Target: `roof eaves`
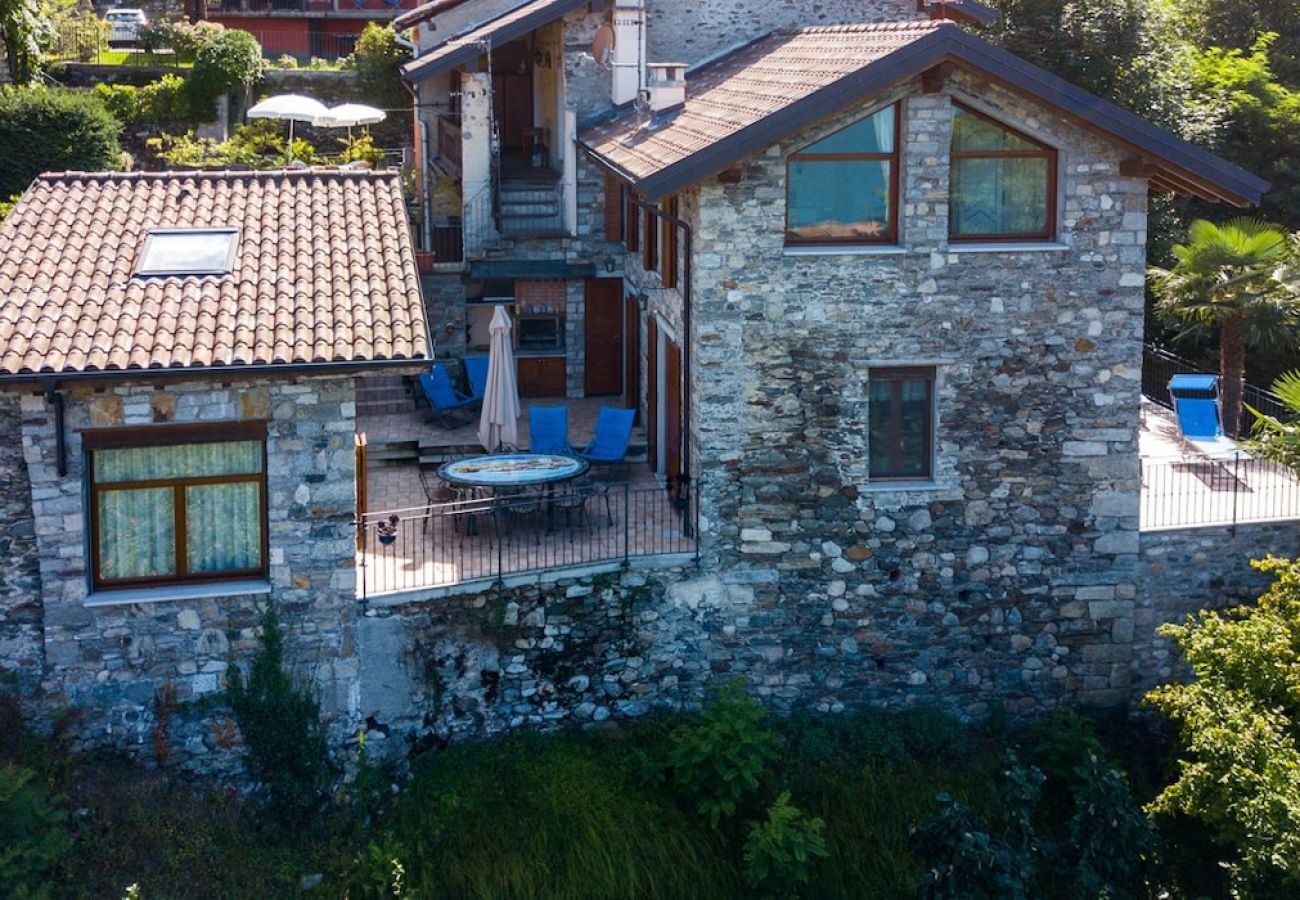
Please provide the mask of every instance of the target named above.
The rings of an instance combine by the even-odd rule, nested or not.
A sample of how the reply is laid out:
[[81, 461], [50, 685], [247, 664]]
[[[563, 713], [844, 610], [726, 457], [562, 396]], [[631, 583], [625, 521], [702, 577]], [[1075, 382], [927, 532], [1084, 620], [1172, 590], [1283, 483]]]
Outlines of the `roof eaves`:
[[[547, 25], [591, 1], [589, 0], [532, 0], [487, 22], [481, 23], [449, 39], [423, 56], [402, 65], [401, 74], [404, 80], [414, 83], [433, 77], [475, 59], [484, 52], [480, 47], [484, 39], [492, 46], [500, 46]], [[536, 6], [534, 10], [515, 20], [499, 25], [502, 19], [515, 15], [529, 6]], [[439, 52], [457, 40], [465, 41], [462, 45], [445, 53]], [[470, 41], [465, 39], [477, 33], [483, 33], [482, 39]]]

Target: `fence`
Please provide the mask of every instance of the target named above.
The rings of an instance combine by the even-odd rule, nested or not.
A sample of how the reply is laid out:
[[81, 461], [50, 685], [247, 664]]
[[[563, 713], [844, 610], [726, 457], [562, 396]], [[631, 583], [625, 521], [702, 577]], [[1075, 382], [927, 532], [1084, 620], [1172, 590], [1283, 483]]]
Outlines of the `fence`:
[[[1147, 398], [1164, 407], [1172, 408], [1167, 386], [1170, 379], [1174, 374], [1214, 374], [1205, 367], [1163, 349], [1147, 344], [1144, 348], [1142, 375], [1142, 392]], [[1244, 404], [1260, 412], [1283, 421], [1290, 421], [1296, 415], [1281, 400], [1277, 395], [1263, 388], [1248, 383], [1243, 386], [1243, 398]], [[1231, 432], [1239, 434], [1249, 429], [1250, 421], [1240, 423], [1247, 427]], [[1243, 418], [1249, 418], [1250, 414], [1243, 410]]]
[[1237, 524], [1251, 522], [1300, 519], [1300, 480], [1290, 470], [1269, 460], [1249, 458], [1242, 454], [1234, 460], [1213, 460], [1202, 457], [1179, 461], [1142, 461], [1141, 527], [1145, 529]]
[[430, 588], [607, 563], [629, 563], [633, 558], [698, 554], [695, 504], [689, 499], [677, 499], [660, 487], [634, 487], [627, 483], [590, 482], [594, 487], [579, 491], [565, 486], [530, 496], [495, 497], [484, 495], [454, 502], [365, 514], [358, 523], [359, 591], [362, 598]]

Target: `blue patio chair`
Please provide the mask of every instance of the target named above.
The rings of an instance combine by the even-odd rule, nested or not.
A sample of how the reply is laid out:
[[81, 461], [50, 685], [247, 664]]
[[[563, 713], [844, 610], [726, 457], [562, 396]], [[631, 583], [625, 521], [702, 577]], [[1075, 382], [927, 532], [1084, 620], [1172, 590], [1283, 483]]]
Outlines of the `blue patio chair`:
[[481, 401], [485, 394], [487, 384], [489, 360], [486, 356], [465, 357], [463, 363], [465, 371], [467, 384], [471, 397]]
[[419, 375], [419, 382], [435, 416], [446, 428], [454, 428], [463, 423], [455, 422], [454, 414], [460, 411], [466, 411], [482, 401], [469, 397], [455, 390], [444, 366], [440, 363], [435, 363], [429, 372]]
[[585, 447], [576, 451], [574, 455], [591, 463], [600, 464], [618, 464], [623, 462], [630, 442], [636, 410], [601, 406], [597, 417], [594, 437], [591, 443]]
[[536, 453], [569, 454], [573, 452], [568, 440], [567, 406], [557, 407], [529, 407], [529, 425], [530, 451]]
[[1181, 435], [1185, 443], [1203, 456], [1216, 460], [1235, 458], [1239, 453], [1236, 442], [1224, 435], [1221, 423], [1217, 375], [1181, 374], [1171, 377], [1168, 387]]

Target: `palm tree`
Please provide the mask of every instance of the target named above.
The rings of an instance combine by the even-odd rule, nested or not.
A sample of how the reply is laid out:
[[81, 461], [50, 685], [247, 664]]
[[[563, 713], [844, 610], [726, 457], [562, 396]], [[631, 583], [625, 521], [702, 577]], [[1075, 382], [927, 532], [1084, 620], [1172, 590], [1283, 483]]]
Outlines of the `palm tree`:
[[1250, 444], [1251, 451], [1280, 464], [1300, 474], [1300, 371], [1293, 370], [1282, 375], [1273, 384], [1271, 389], [1285, 408], [1284, 417], [1269, 415], [1247, 406], [1254, 417], [1253, 438]]
[[1300, 343], [1300, 288], [1296, 276], [1296, 250], [1282, 229], [1252, 218], [1237, 218], [1220, 225], [1198, 219], [1189, 226], [1187, 243], [1173, 246], [1176, 263], [1170, 270], [1152, 268], [1149, 273], [1156, 298], [1156, 315], [1180, 327], [1178, 338], [1202, 337], [1217, 331], [1220, 347], [1223, 425], [1227, 433], [1235, 437], [1240, 429], [1246, 350], [1267, 351], [1293, 347]]

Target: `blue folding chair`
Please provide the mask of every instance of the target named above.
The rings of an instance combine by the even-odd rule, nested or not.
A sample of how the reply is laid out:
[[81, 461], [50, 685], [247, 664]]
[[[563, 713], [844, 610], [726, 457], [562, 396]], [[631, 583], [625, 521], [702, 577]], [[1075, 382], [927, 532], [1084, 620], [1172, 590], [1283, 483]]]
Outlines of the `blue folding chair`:
[[529, 407], [529, 422], [530, 452], [543, 453], [569, 454], [573, 452], [568, 440], [567, 407]]
[[591, 463], [602, 464], [616, 464], [623, 463], [630, 441], [636, 410], [601, 406], [598, 413], [593, 441], [588, 445], [573, 454]]
[[419, 382], [435, 416], [446, 428], [454, 428], [464, 423], [456, 422], [453, 414], [479, 404], [480, 400], [465, 395], [455, 390], [444, 366], [440, 363], [435, 363], [430, 371], [419, 376]]
[[1239, 453], [1237, 443], [1223, 434], [1219, 403], [1218, 376], [1201, 374], [1181, 374], [1171, 377], [1168, 387], [1181, 435], [1186, 444], [1205, 457], [1216, 460], [1235, 458]]
[[481, 401], [485, 394], [488, 375], [489, 358], [485, 356], [465, 357], [463, 363], [471, 397]]

